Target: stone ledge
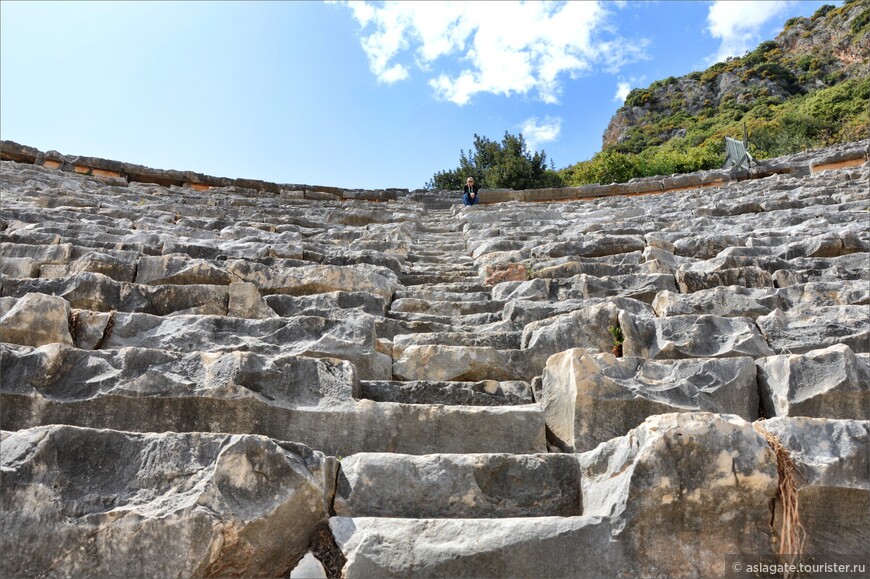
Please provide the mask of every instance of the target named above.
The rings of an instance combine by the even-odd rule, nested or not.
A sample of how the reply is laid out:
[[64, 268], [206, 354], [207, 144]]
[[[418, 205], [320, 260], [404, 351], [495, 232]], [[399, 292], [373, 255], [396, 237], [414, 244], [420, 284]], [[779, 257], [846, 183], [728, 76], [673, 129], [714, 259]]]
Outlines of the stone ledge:
[[[297, 184], [281, 184], [253, 179], [216, 177], [188, 171], [164, 170], [95, 157], [67, 156], [54, 151], [44, 153], [35, 148], [4, 139], [0, 144], [0, 160], [32, 164], [102, 178], [122, 178], [129, 182], [151, 183], [169, 187], [174, 185], [202, 191], [217, 187], [238, 186], [267, 194], [278, 195], [288, 191], [302, 192], [302, 198], [321, 200], [344, 200], [395, 201], [401, 198], [452, 204], [460, 203], [461, 192], [440, 190], [436, 191], [399, 189], [395, 188], [368, 190]], [[817, 150], [813, 150], [759, 162], [749, 170], [718, 170], [634, 179], [626, 183], [596, 184], [573, 187], [519, 190], [502, 189], [481, 191], [481, 205], [514, 201], [533, 202], [551, 202], [592, 199], [605, 196], [626, 195], [642, 195], [678, 190], [685, 190], [726, 183], [733, 180], [757, 179], [779, 174], [802, 176], [826, 170], [856, 167], [867, 162], [870, 139]]]

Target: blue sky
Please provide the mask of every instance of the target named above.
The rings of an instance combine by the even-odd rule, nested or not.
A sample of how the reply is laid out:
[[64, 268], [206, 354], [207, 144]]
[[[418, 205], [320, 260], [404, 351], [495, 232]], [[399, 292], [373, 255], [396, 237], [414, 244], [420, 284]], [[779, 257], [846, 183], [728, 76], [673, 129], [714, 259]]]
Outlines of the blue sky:
[[506, 131], [523, 133], [535, 150], [545, 150], [558, 169], [589, 158], [601, 148], [601, 135], [629, 89], [704, 68], [730, 55], [739, 55], [776, 35], [788, 17], [812, 15], [825, 1], [633, 2], [399, 2], [191, 2], [4, 2], [0, 3], [0, 137], [45, 150], [114, 159], [164, 169], [190, 170], [213, 175], [354, 188], [420, 188], [437, 171], [457, 167], [460, 149], [471, 149], [474, 133], [499, 141]]

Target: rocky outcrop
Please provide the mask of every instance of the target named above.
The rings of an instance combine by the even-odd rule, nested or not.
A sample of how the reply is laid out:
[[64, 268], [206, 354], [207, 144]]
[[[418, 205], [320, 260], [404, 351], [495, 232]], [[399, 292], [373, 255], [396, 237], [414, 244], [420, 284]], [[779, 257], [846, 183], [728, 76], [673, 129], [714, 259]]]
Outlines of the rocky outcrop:
[[376, 205], [344, 190], [232, 181], [17, 149], [5, 142], [0, 183], [0, 421], [3, 427], [0, 542], [3, 576], [207, 576], [726, 577], [729, 554], [776, 555], [781, 540], [783, 452], [805, 476], [795, 487], [808, 557], [866, 553], [868, 342], [870, 243], [866, 225], [870, 167], [809, 171], [865, 142], [780, 161], [803, 170], [760, 178], [699, 174], [589, 189], [499, 193], [509, 202], [468, 208], [401, 191]]
[[[603, 135], [603, 148], [629, 141], [633, 133], [645, 130], [649, 134], [657, 121], [682, 114], [692, 116], [709, 115], [726, 103], [745, 105], [763, 97], [773, 102], [780, 102], [837, 83], [845, 78], [866, 78], [870, 38], [867, 33], [868, 9], [864, 2], [852, 0], [839, 7], [830, 5], [823, 7], [810, 18], [791, 18], [774, 40], [765, 42], [742, 58], [731, 58], [715, 64], [706, 70], [655, 82], [647, 88], [633, 90], [627, 97], [623, 106], [614, 114]], [[685, 137], [687, 129], [678, 127], [652, 136], [660, 143], [675, 137]]]

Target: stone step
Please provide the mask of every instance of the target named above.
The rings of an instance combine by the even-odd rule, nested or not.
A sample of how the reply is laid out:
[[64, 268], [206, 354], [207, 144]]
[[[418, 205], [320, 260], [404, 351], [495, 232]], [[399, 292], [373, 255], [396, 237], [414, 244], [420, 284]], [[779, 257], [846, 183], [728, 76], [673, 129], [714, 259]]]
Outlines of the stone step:
[[452, 273], [470, 275], [477, 275], [478, 269], [472, 265], [460, 265], [452, 263], [417, 264], [412, 264], [408, 267], [403, 268], [400, 273], [405, 275], [410, 274], [448, 274]]
[[401, 298], [393, 301], [390, 306], [390, 312], [420, 313], [436, 316], [448, 316], [452, 317], [483, 313], [492, 313], [501, 312], [504, 306], [504, 302], [499, 302], [486, 300], [476, 301], [439, 301], [410, 298]]
[[583, 510], [580, 466], [574, 454], [535, 454], [517, 455], [495, 454], [449, 454], [413, 455], [380, 453], [362, 453], [342, 458], [333, 509], [338, 517], [376, 517], [469, 519], [556, 516], [565, 517], [581, 515]]
[[501, 350], [496, 348], [483, 346], [463, 346], [433, 344], [409, 345], [400, 348], [400, 354], [393, 362], [393, 379], [403, 380], [470, 381], [490, 380], [505, 381], [530, 381], [541, 374], [550, 353], [536, 350]]
[[454, 254], [468, 256], [471, 254], [466, 247], [466, 241], [462, 239], [455, 241], [448, 241], [443, 238], [434, 238], [424, 239], [418, 238], [412, 247], [411, 251], [415, 252], [419, 249], [437, 254], [446, 255]]
[[541, 517], [494, 519], [426, 519], [332, 516], [329, 520], [329, 528], [346, 560], [341, 576], [348, 579], [374, 577], [528, 578], [549, 577], [564, 577], [597, 579], [613, 576], [613, 557], [609, 552], [611, 525], [600, 517]]
[[365, 379], [390, 379], [392, 375], [392, 357], [376, 350], [376, 317], [361, 313], [342, 319], [302, 316], [256, 320], [223, 316], [183, 315], [165, 317], [146, 314], [111, 312], [78, 317], [70, 333], [70, 308], [63, 298], [30, 293], [6, 311], [5, 299], [0, 298], [0, 342], [33, 346], [40, 346], [56, 342], [96, 349], [153, 348], [182, 353], [252, 351], [272, 356], [287, 355], [302, 355], [316, 357], [334, 357], [350, 361], [356, 366], [359, 376]]
[[424, 284], [410, 288], [408, 287], [402, 288], [396, 291], [403, 291], [409, 294], [413, 294], [420, 295], [435, 291], [436, 292], [448, 292], [461, 293], [478, 292], [490, 294], [490, 287], [483, 284], [478, 280], [470, 282], [444, 282]]
[[454, 251], [446, 252], [438, 250], [427, 249], [425, 245], [417, 245], [412, 248], [411, 253], [420, 257], [444, 258], [455, 259], [467, 259], [473, 262], [472, 258], [463, 251]]
[[489, 347], [504, 350], [520, 350], [522, 342], [522, 331], [497, 332], [463, 331], [447, 332], [417, 333], [405, 335], [398, 335], [393, 338], [393, 356], [397, 359], [401, 356], [404, 349], [409, 346], [420, 345], [441, 345], [479, 347]]
[[[653, 416], [628, 435], [613, 439], [588, 452], [538, 460], [540, 456], [518, 457], [397, 457], [365, 456], [341, 460], [336, 507], [350, 512], [356, 504], [370, 512], [398, 512], [396, 516], [332, 516], [328, 525], [346, 561], [341, 577], [563, 577], [664, 576], [695, 577], [717, 575], [729, 564], [697, 558], [701, 552], [722, 560], [730, 553], [770, 552], [770, 501], [777, 493], [777, 457], [751, 423], [734, 416], [705, 413], [683, 413]], [[867, 464], [856, 455], [866, 448], [866, 428], [854, 423], [837, 426], [842, 437], [841, 450], [850, 449], [849, 469]], [[452, 509], [462, 501], [470, 512], [484, 511], [486, 518], [458, 518]], [[498, 518], [499, 508], [492, 505], [493, 497], [502, 504], [521, 516]], [[540, 496], [524, 486], [539, 479]], [[672, 549], [674, 535], [682, 537], [682, 549]], [[537, 509], [563, 516], [532, 516]], [[856, 532], [859, 518], [853, 517], [848, 529]], [[740, 515], [723, 519], [723, 511]], [[426, 515], [413, 519], [415, 508]], [[530, 496], [531, 504], [517, 496]], [[453, 518], [439, 518], [444, 512]]]
[[501, 313], [490, 313], [472, 314], [461, 316], [441, 316], [417, 313], [395, 312], [389, 311], [386, 315], [390, 318], [410, 322], [417, 321], [435, 323], [444, 325], [448, 325], [455, 328], [471, 328], [486, 324], [497, 322], [502, 320]]
[[486, 291], [458, 291], [442, 290], [437, 287], [427, 286], [414, 286], [414, 287], [397, 290], [393, 297], [396, 300], [408, 298], [411, 299], [437, 301], [462, 302], [473, 302], [486, 301], [490, 300], [490, 293]]
[[23, 232], [19, 230], [11, 233], [0, 233], [0, 243], [9, 243], [31, 245], [70, 245], [85, 251], [96, 250], [100, 251], [109, 250], [123, 250], [145, 255], [160, 255], [161, 249], [136, 241], [107, 241], [87, 240], [72, 236], [61, 236], [56, 234], [40, 232]]
[[477, 269], [474, 263], [462, 258], [461, 256], [457, 257], [448, 255], [442, 261], [431, 263], [421, 262], [406, 264], [401, 273], [445, 273], [449, 272], [466, 273], [476, 273]]
[[350, 292], [339, 291], [311, 295], [295, 296], [276, 294], [265, 296], [265, 301], [279, 316], [310, 315], [329, 317], [334, 314], [337, 310], [358, 310], [376, 316], [383, 316], [387, 309], [387, 301], [382, 297], [366, 292]]
[[[23, 298], [28, 294], [40, 294], [63, 297], [71, 308], [96, 312], [117, 312], [150, 314], [159, 316], [178, 315], [217, 315], [250, 318], [265, 318], [279, 315], [263, 300], [255, 285], [239, 281], [226, 285], [202, 284], [177, 285], [153, 285], [119, 282], [100, 273], [82, 272], [70, 277], [51, 279], [17, 279], [0, 276], [0, 294], [5, 298]], [[363, 294], [373, 304], [370, 309], [382, 315], [385, 307], [384, 301], [368, 294]], [[373, 306], [380, 301], [380, 310]], [[282, 310], [282, 315], [292, 315]]]
[[660, 291], [678, 292], [674, 275], [650, 273], [603, 277], [598, 277], [582, 274], [566, 279], [559, 278], [551, 280], [550, 291], [555, 291], [557, 300], [584, 299], [617, 296], [633, 298], [650, 304]]
[[215, 432], [265, 435], [278, 440], [297, 441], [332, 456], [347, 456], [360, 452], [398, 452], [407, 454], [456, 453], [546, 453], [543, 413], [537, 404], [505, 406], [470, 406], [392, 403], [355, 399], [359, 388], [352, 365], [345, 362], [292, 356], [271, 357], [245, 352], [185, 354], [140, 348], [89, 351], [57, 345], [33, 348], [0, 344], [4, 380], [0, 389], [0, 418], [4, 429], [13, 430], [53, 424], [143, 432]]
[[480, 278], [476, 273], [472, 273], [449, 271], [443, 272], [419, 273], [403, 273], [398, 276], [399, 281], [402, 285], [411, 286], [451, 283], [473, 283]]
[[502, 382], [491, 380], [472, 382], [429, 381], [424, 380], [408, 381], [377, 381], [361, 380], [358, 398], [382, 402], [394, 402], [406, 404], [434, 404], [480, 406], [495, 406], [525, 404], [534, 403], [529, 383], [521, 381], [508, 381]]
[[392, 341], [397, 335], [407, 334], [441, 332], [448, 332], [456, 330], [452, 325], [417, 320], [411, 321], [382, 317], [384, 318], [376, 318], [375, 323], [377, 338]]
[[435, 266], [456, 267], [461, 267], [467, 269], [475, 267], [474, 261], [467, 257], [446, 255], [437, 257], [435, 256], [422, 256], [412, 253], [405, 259], [406, 263], [419, 268]]

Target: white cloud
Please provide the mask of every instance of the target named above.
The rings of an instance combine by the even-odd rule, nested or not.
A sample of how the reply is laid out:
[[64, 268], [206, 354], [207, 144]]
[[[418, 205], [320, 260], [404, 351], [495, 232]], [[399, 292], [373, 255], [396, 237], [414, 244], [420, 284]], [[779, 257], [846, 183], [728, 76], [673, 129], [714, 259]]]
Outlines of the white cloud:
[[632, 89], [644, 86], [646, 82], [646, 77], [644, 74], [639, 76], [631, 76], [626, 79], [626, 78], [620, 76], [617, 85], [616, 91], [612, 100], [623, 104], [628, 95]]
[[617, 89], [615, 94], [613, 100], [618, 102], [623, 103], [628, 95], [631, 91], [631, 86], [628, 82], [620, 81], [617, 85]]
[[540, 124], [537, 117], [532, 117], [526, 120], [522, 123], [520, 132], [522, 133], [528, 147], [532, 151], [536, 151], [539, 145], [548, 142], [556, 140], [560, 133], [562, 118], [546, 116]]
[[766, 0], [718, 0], [710, 6], [707, 18], [707, 30], [713, 37], [721, 40], [719, 50], [709, 59], [710, 63], [722, 61], [731, 56], [741, 56], [748, 50], [755, 47], [761, 41], [760, 34], [761, 28], [771, 20], [786, 11], [793, 1], [785, 0], [770, 1]]
[[407, 69], [401, 65], [397, 64], [385, 70], [383, 70], [380, 76], [383, 82], [390, 83], [403, 80], [409, 76]]
[[575, 77], [598, 66], [614, 71], [624, 64], [644, 57], [645, 39], [626, 43], [609, 25], [610, 9], [621, 5], [598, 2], [399, 2], [389, 1], [380, 6], [357, 1], [346, 3], [361, 26], [361, 43], [368, 57], [370, 68], [380, 81], [390, 83], [409, 77], [412, 62], [420, 71], [431, 72], [429, 83], [437, 96], [460, 105], [467, 104], [475, 94], [488, 93], [508, 96], [512, 94], [533, 94], [546, 103], [557, 103], [561, 92], [561, 78], [565, 75]]

